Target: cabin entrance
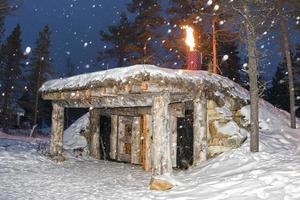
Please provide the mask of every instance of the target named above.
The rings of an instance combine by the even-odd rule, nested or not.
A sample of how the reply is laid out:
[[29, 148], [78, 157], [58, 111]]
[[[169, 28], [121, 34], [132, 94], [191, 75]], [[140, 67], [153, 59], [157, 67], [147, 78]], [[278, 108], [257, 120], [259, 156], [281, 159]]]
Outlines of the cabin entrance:
[[177, 131], [177, 167], [181, 169], [186, 169], [191, 165], [193, 164], [193, 111], [191, 110], [186, 110], [185, 113], [185, 117], [181, 118], [178, 118]]
[[105, 159], [112, 160], [134, 164], [142, 165], [145, 171], [151, 169], [150, 149], [151, 131], [149, 127], [149, 123], [151, 126], [151, 119], [149, 115], [131, 116], [125, 116], [115, 115], [110, 117], [101, 116], [100, 121], [100, 144], [101, 158]]
[[132, 138], [132, 127], [133, 117], [123, 116], [119, 116], [118, 122], [117, 127], [118, 125], [117, 140], [117, 160], [130, 163], [131, 161], [131, 155], [132, 141], [131, 136]]
[[110, 156], [110, 143], [111, 125], [111, 117], [105, 116], [100, 116], [100, 136], [99, 134], [100, 151], [101, 159], [106, 160], [111, 160]]

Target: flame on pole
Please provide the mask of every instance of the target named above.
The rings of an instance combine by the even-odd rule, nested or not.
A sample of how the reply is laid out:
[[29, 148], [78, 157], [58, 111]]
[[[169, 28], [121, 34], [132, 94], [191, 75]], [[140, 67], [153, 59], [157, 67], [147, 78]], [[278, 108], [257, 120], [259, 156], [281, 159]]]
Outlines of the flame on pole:
[[197, 70], [201, 69], [201, 67], [202, 61], [200, 53], [195, 49], [196, 44], [195, 40], [195, 36], [194, 29], [191, 27], [186, 25], [181, 28], [184, 29], [186, 33], [185, 43], [189, 48], [188, 52], [187, 53], [187, 69], [190, 70]]

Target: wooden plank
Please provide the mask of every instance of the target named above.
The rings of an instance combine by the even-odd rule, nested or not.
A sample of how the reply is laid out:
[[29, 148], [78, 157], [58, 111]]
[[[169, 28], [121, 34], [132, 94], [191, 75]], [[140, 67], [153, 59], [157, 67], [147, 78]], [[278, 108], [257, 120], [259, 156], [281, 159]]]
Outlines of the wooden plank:
[[94, 109], [90, 110], [90, 132], [91, 136], [90, 141], [90, 156], [96, 159], [100, 159], [101, 155], [100, 148], [100, 113], [98, 109]]
[[172, 167], [177, 167], [177, 117], [172, 115], [171, 113], [170, 117], [170, 121], [171, 137], [171, 153]]
[[193, 158], [193, 165], [196, 166], [207, 159], [207, 100], [203, 92], [199, 92], [199, 93], [193, 102], [194, 107], [193, 122], [194, 141], [193, 148], [193, 153], [194, 151]]
[[131, 163], [136, 164], [140, 164], [140, 146], [141, 130], [140, 132], [141, 126], [141, 117], [135, 117], [133, 118], [132, 127], [132, 136], [131, 157]]
[[144, 114], [142, 117], [141, 130], [142, 130], [140, 146], [141, 151], [140, 155], [140, 159], [141, 165], [142, 165], [144, 170], [147, 171], [151, 170], [151, 164], [152, 166], [151, 159], [151, 155], [152, 147], [151, 149], [152, 139], [152, 116], [147, 114]]
[[57, 156], [62, 155], [63, 134], [64, 126], [64, 107], [61, 106], [55, 103], [52, 103], [53, 108], [52, 113], [51, 135], [50, 150], [50, 155], [53, 156]]
[[145, 114], [151, 114], [151, 107], [129, 107], [121, 108], [117, 107], [119, 108], [105, 108], [101, 109], [101, 115], [105, 115], [109, 116], [114, 115], [126, 116], [130, 116], [134, 117], [139, 116]]
[[153, 100], [152, 114], [153, 118], [152, 123], [153, 121], [153, 129], [152, 152], [152, 175], [157, 176], [155, 175], [160, 175], [167, 174], [172, 172], [172, 167], [170, 147], [170, 126], [169, 121], [170, 115], [168, 105], [170, 102], [170, 98], [169, 93], [165, 92], [154, 97]]
[[110, 158], [114, 160], [118, 159], [117, 158], [117, 147], [118, 131], [118, 116], [116, 115], [112, 115], [111, 118], [111, 126], [110, 143]]

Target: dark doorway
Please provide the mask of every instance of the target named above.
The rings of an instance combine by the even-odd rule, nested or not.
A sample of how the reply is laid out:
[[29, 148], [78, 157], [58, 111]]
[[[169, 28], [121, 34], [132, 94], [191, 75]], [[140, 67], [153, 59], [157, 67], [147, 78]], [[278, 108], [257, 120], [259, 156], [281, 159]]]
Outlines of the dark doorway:
[[181, 169], [187, 169], [193, 162], [193, 111], [191, 110], [186, 110], [185, 114], [185, 118], [178, 118], [177, 129], [177, 167]]
[[109, 155], [110, 151], [110, 143], [111, 125], [111, 117], [103, 116], [101, 116], [100, 119], [100, 145], [101, 159], [106, 160], [111, 160]]

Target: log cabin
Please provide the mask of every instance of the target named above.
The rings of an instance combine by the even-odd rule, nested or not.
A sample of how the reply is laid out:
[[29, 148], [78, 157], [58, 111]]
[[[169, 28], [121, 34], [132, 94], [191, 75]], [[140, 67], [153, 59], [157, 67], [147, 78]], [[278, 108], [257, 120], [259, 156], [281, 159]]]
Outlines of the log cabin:
[[[214, 124], [225, 124], [231, 120], [240, 125], [241, 118], [238, 111], [242, 106], [249, 104], [248, 92], [237, 84], [224, 77], [204, 71], [196, 71], [168, 69], [150, 65], [136, 65], [128, 67], [118, 68], [86, 74], [78, 75], [73, 77], [48, 81], [40, 89], [43, 98], [52, 101], [53, 108], [52, 115], [52, 131], [50, 147], [50, 154], [55, 157], [63, 154], [62, 146], [64, 126], [64, 108], [89, 108], [90, 116], [90, 129], [88, 138], [89, 152], [90, 156], [99, 159], [103, 157], [101, 149], [101, 135], [109, 136], [109, 155], [105, 155], [112, 160], [121, 161], [141, 165], [145, 171], [151, 170], [154, 176], [169, 174], [177, 164], [178, 118], [185, 118], [187, 109], [192, 111], [193, 156], [192, 165], [196, 166], [207, 159], [217, 149], [238, 147], [244, 139], [237, 141], [219, 132]], [[109, 132], [101, 133], [99, 120], [103, 116], [110, 116], [111, 128]], [[216, 114], [217, 108], [229, 108], [230, 115], [220, 112]]]

